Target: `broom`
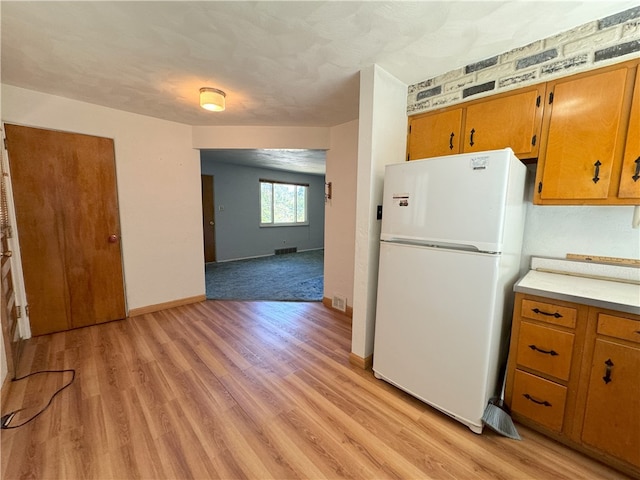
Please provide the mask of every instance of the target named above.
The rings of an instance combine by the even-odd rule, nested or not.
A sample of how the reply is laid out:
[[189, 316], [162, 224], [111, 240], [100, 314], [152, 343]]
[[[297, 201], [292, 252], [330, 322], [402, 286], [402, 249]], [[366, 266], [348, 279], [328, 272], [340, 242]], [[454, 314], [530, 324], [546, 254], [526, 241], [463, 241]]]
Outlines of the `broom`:
[[504, 402], [504, 396], [506, 380], [506, 370], [508, 362], [505, 362], [502, 372], [502, 385], [500, 397], [492, 397], [489, 401], [483, 414], [482, 420], [483, 424], [498, 433], [506, 437], [516, 440], [522, 440], [517, 431], [511, 418], [509, 409]]

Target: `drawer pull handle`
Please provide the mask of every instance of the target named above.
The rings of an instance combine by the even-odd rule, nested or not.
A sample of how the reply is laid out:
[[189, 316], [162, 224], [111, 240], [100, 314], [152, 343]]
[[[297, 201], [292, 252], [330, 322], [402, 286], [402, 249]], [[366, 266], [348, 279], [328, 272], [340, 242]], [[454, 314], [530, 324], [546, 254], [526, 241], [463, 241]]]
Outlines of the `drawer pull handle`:
[[473, 146], [474, 144], [474, 140], [473, 138], [476, 131], [474, 130], [476, 129], [471, 129], [470, 134], [470, 146]]
[[548, 316], [552, 316], [556, 318], [562, 318], [562, 314], [558, 313], [559, 312], [550, 313], [543, 311], [537, 308], [532, 309], [532, 310], [534, 313], [543, 315]]
[[529, 345], [529, 348], [533, 350], [541, 353], [546, 354], [553, 356], [557, 356], [559, 355], [556, 351], [552, 350], [544, 350], [537, 347], [536, 345], [532, 344], [533, 345]]
[[606, 376], [602, 377], [606, 385], [612, 381], [611, 376], [611, 372], [612, 368], [614, 365], [610, 358], [608, 360], [604, 362], [605, 364], [605, 375]]
[[600, 167], [602, 164], [598, 159], [594, 164], [595, 169], [594, 176], [592, 179], [594, 183], [598, 183], [598, 182], [600, 179], [599, 175], [600, 169]]
[[543, 401], [538, 400], [528, 394], [523, 394], [524, 397], [528, 400], [539, 405], [542, 405], [546, 407], [550, 407], [553, 405], [552, 404], [545, 400]]
[[450, 140], [449, 147], [452, 151], [454, 147], [453, 142], [454, 136], [455, 136], [453, 132], [450, 135]]
[[640, 156], [633, 162], [636, 164], [635, 168], [635, 172], [632, 176], [633, 181], [636, 182], [639, 178], [640, 180]]

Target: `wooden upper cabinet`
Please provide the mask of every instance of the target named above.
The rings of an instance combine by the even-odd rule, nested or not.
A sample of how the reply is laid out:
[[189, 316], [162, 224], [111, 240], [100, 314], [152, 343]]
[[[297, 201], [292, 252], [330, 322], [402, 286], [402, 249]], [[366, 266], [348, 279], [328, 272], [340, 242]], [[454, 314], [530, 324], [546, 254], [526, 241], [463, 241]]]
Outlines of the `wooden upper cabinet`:
[[467, 107], [464, 134], [463, 153], [499, 149], [510, 147], [518, 158], [523, 159], [534, 158], [538, 156], [538, 152], [543, 114], [543, 101], [545, 94], [545, 84], [520, 90], [516, 93], [489, 99], [481, 102], [472, 104]]
[[603, 69], [598, 72], [575, 76], [548, 83], [548, 104], [543, 127], [543, 137], [537, 170], [535, 204], [595, 204], [616, 203], [617, 189], [619, 183], [623, 143], [625, 137], [631, 92], [629, 88], [633, 82], [634, 65], [627, 65], [620, 67]]
[[463, 111], [462, 107], [456, 109], [416, 116], [409, 119], [408, 160], [412, 160], [460, 153], [460, 145]]
[[640, 199], [640, 68], [638, 68], [636, 73], [634, 90], [629, 123], [620, 179], [620, 185], [618, 193], [618, 197], [623, 198]]

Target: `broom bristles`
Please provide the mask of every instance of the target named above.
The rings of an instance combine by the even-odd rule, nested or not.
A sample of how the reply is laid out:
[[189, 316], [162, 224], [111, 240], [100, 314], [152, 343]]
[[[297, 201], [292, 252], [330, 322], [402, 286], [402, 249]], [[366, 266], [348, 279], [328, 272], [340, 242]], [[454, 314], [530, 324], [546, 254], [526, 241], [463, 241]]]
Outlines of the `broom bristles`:
[[486, 426], [500, 434], [516, 440], [521, 440], [521, 439], [509, 414], [504, 410], [498, 406], [490, 402], [485, 409], [482, 419], [483, 422]]

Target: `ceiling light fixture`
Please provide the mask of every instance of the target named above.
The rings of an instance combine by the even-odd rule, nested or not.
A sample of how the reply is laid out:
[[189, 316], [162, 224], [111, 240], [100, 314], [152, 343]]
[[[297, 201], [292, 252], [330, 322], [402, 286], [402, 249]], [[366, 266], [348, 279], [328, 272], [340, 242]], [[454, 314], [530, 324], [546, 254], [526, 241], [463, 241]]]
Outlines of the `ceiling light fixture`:
[[206, 110], [215, 111], [225, 111], [225, 99], [226, 95], [225, 92], [215, 88], [204, 87], [200, 89], [200, 106]]

